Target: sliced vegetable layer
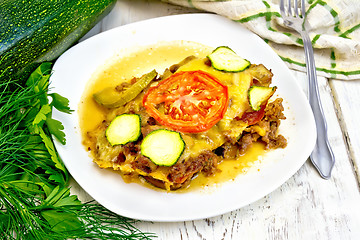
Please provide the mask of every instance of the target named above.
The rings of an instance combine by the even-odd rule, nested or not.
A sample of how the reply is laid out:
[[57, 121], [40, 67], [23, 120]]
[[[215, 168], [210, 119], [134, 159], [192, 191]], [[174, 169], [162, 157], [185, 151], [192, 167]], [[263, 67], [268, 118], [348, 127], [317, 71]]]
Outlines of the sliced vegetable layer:
[[255, 86], [251, 86], [249, 89], [248, 93], [249, 101], [251, 108], [255, 111], [256, 111], [260, 110], [261, 106], [262, 105], [267, 102], [270, 97], [276, 92], [276, 87]]
[[141, 120], [139, 115], [135, 114], [123, 114], [118, 116], [112, 120], [109, 126], [106, 130], [105, 134], [107, 139], [112, 146], [117, 145], [123, 145], [129, 142], [131, 142], [135, 141], [140, 137], [141, 133]]
[[119, 107], [124, 105], [135, 98], [143, 89], [147, 87], [150, 82], [154, 80], [157, 76], [157, 72], [154, 70], [139, 78], [131, 87], [125, 90], [119, 91], [114, 87], [109, 87], [102, 90], [98, 92], [93, 95], [94, 99], [100, 104], [108, 108], [114, 108]]
[[259, 110], [257, 111], [252, 110], [254, 111], [245, 112], [240, 119], [241, 120], [249, 125], [253, 125], [259, 122], [264, 117], [265, 113], [266, 104], [263, 104]]
[[192, 133], [205, 131], [209, 129], [222, 119], [227, 109], [228, 101], [228, 90], [226, 86], [221, 83], [213, 76], [203, 71], [183, 71], [177, 73], [162, 81], [157, 85], [150, 88], [143, 98], [143, 104], [149, 115], [156, 119], [159, 123], [176, 131]]
[[232, 49], [226, 46], [220, 46], [215, 49], [208, 57], [211, 62], [212, 66], [216, 69], [220, 71], [233, 72], [239, 72], [244, 70], [249, 67], [251, 63], [247, 60], [242, 58], [235, 53]]
[[141, 145], [141, 153], [148, 158], [157, 165], [162, 166], [171, 166], [175, 164], [178, 160], [183, 152], [185, 148], [185, 144], [179, 132], [164, 129], [160, 129], [152, 132], [145, 137]]

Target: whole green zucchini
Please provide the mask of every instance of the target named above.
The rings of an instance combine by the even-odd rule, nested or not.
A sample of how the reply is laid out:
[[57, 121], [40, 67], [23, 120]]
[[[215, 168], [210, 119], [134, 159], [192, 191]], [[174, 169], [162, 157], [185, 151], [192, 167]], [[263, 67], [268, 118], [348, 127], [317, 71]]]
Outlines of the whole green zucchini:
[[96, 24], [100, 20], [109, 13], [117, 0], [34, 0], [30, 1], [16, 0], [2, 0], [0, 3], [0, 58], [3, 62], [0, 66], [0, 83], [6, 79], [23, 81], [41, 62], [49, 61], [53, 61], [76, 42]]

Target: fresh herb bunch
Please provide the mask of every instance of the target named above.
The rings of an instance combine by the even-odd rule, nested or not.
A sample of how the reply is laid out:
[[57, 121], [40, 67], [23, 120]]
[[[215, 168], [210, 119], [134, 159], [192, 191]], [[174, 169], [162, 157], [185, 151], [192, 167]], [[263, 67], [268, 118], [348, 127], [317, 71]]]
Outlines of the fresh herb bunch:
[[53, 108], [63, 112], [70, 113], [67, 99], [55, 93], [48, 94], [49, 80], [51, 72], [51, 63], [43, 63], [33, 72], [24, 86], [18, 84], [14, 81], [0, 82], [0, 239], [121, 239], [149, 239], [156, 236], [148, 233], [143, 233], [134, 226], [135, 221], [115, 214], [93, 202], [81, 203], [76, 196], [70, 194], [69, 181], [69, 174], [58, 156], [50, 136], [52, 135], [65, 145], [65, 136], [62, 123], [52, 118], [51, 114]]

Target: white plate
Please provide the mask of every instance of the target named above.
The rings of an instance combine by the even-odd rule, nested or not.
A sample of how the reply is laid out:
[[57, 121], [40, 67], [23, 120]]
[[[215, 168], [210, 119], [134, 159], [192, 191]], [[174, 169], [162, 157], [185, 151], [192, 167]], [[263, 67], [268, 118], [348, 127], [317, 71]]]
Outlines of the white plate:
[[[55, 111], [53, 117], [59, 120], [64, 124], [67, 141], [65, 146], [55, 141], [56, 147], [69, 172], [85, 191], [101, 204], [110, 210], [120, 215], [136, 219], [154, 221], [182, 221], [206, 218], [222, 214], [240, 208], [265, 196], [277, 188], [292, 176], [303, 164], [310, 154], [314, 146], [316, 137], [315, 125], [312, 113], [305, 96], [287, 67], [263, 40], [238, 24], [220, 16], [209, 14], [186, 14], [158, 18], [126, 25], [97, 35], [73, 47], [66, 52], [56, 61], [51, 79], [52, 91], [57, 92], [70, 100], [70, 107], [76, 111], [70, 115]], [[284, 149], [273, 151], [266, 155], [260, 166], [260, 171], [255, 170], [239, 176], [235, 180], [223, 184], [216, 188], [186, 193], [170, 193], [155, 191], [136, 184], [126, 184], [118, 174], [97, 167], [90, 158], [81, 143], [81, 138], [78, 122], [77, 108], [86, 83], [90, 78], [94, 70], [101, 65], [117, 51], [132, 46], [153, 44], [159, 41], [170, 41], [173, 40], [188, 40], [215, 47], [223, 45], [229, 46], [243, 57], [254, 63], [262, 63], [274, 73], [273, 84], [278, 87], [277, 93], [285, 99], [287, 120], [282, 122], [281, 132], [288, 140], [288, 146]]]

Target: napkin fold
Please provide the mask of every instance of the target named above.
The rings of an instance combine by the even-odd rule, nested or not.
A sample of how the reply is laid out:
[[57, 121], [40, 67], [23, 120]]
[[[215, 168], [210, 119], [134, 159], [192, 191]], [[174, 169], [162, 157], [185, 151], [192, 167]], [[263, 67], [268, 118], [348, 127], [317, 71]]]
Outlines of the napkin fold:
[[[345, 80], [360, 79], [360, 5], [358, 0], [307, 0], [306, 6], [307, 22], [307, 29], [313, 45], [317, 70], [317, 74], [328, 78]], [[306, 71], [305, 66], [305, 59], [302, 39], [298, 33], [284, 26], [279, 7], [279, 0], [179, 0], [162, 0], [165, 2], [196, 9], [221, 15], [241, 24], [265, 40], [291, 69]]]

